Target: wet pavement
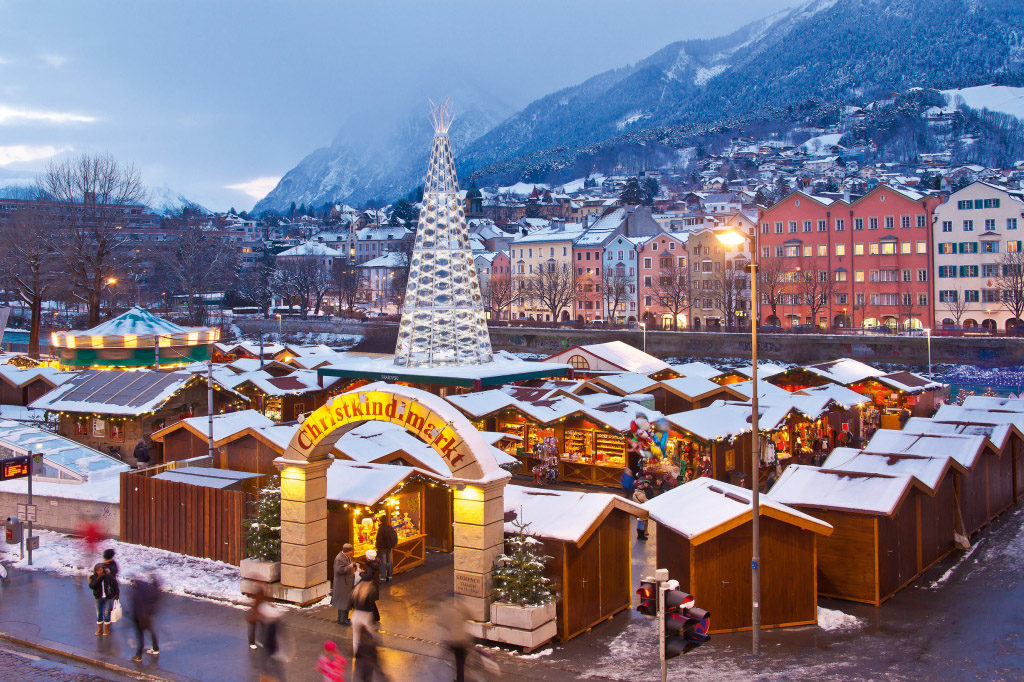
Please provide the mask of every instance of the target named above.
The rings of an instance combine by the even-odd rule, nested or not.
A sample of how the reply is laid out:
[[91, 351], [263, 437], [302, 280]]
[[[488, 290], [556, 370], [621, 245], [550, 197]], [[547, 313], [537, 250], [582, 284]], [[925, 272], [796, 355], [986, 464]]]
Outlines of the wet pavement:
[[[895, 680], [948, 679], [1024, 680], [1024, 511], [1013, 509], [976, 536], [970, 553], [957, 552], [879, 608], [834, 600], [820, 600], [820, 606], [856, 616], [862, 621], [855, 629], [827, 631], [813, 626], [763, 632], [761, 657], [755, 660], [748, 652], [750, 633], [715, 635], [711, 643], [669, 663], [670, 680], [699, 675], [711, 679], [891, 679]], [[111, 638], [94, 637], [94, 603], [90, 592], [71, 579], [44, 573], [16, 571], [0, 589], [0, 631], [94, 659], [168, 679], [231, 680], [255, 679], [254, 656], [247, 647], [242, 608], [175, 595], [166, 595], [159, 623], [161, 655], [138, 666], [129, 660], [135, 646], [128, 621], [120, 622]], [[524, 656], [498, 650], [504, 680], [553, 680], [581, 679], [638, 680], [658, 679], [656, 622], [629, 610], [573, 640]], [[382, 586], [382, 664], [392, 680], [451, 680], [454, 669], [438, 643], [442, 636], [432, 617], [438, 602], [451, 597], [451, 555], [431, 553], [426, 564]], [[325, 638], [335, 640], [347, 656], [351, 652], [349, 628], [334, 624], [335, 612], [325, 605], [288, 611], [285, 621], [296, 654], [287, 667], [287, 680], [320, 680], [314, 666]], [[654, 541], [633, 546], [633, 583], [654, 571]], [[108, 671], [96, 671], [101, 679], [119, 679]], [[5, 679], [3, 654], [0, 649], [0, 678]]]

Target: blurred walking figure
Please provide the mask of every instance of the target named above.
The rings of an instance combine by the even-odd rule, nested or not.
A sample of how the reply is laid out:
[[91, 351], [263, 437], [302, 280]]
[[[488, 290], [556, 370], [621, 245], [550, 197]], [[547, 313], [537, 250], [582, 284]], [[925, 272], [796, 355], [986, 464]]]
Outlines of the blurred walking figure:
[[464, 682], [465, 676], [466, 662], [474, 643], [465, 626], [466, 616], [464, 612], [455, 606], [451, 605], [441, 606], [439, 622], [444, 632], [444, 643], [453, 656], [455, 668], [455, 682]]
[[329, 640], [324, 642], [324, 651], [318, 659], [317, 669], [323, 677], [323, 682], [345, 682], [345, 676], [347, 665], [347, 661], [340, 653], [336, 644]]
[[337, 623], [347, 625], [352, 624], [348, 614], [351, 609], [351, 599], [354, 586], [356, 565], [352, 560], [353, 546], [349, 543], [345, 543], [341, 550], [335, 558], [333, 566], [334, 576], [331, 605], [338, 610]]
[[257, 584], [255, 592], [251, 595], [252, 601], [249, 609], [246, 614], [246, 620], [248, 623], [248, 638], [249, 648], [253, 650], [257, 649], [257, 643], [258, 629], [261, 624], [261, 617], [259, 613], [260, 606], [267, 601], [267, 596], [265, 590], [261, 585]]
[[75, 535], [80, 539], [82, 556], [82, 565], [86, 567], [98, 551], [99, 545], [105, 538], [99, 523], [92, 519], [85, 518], [77, 526]]
[[132, 660], [141, 662], [144, 645], [144, 635], [148, 630], [153, 646], [145, 652], [151, 655], [158, 656], [160, 652], [156, 633], [154, 627], [154, 621], [161, 595], [159, 580], [151, 573], [136, 579], [135, 583], [130, 595], [130, 603], [133, 623], [138, 641], [137, 648]]
[[283, 671], [285, 662], [291, 657], [291, 645], [287, 638], [282, 620], [282, 611], [265, 601], [259, 607], [257, 612], [259, 617], [262, 649], [262, 659], [260, 669], [260, 682], [279, 681], [284, 679]]
[[387, 679], [380, 665], [376, 637], [367, 625], [355, 626], [363, 631], [359, 639], [359, 643], [355, 650], [355, 668], [357, 679], [363, 682], [370, 682]]
[[355, 586], [351, 596], [351, 604], [353, 608], [351, 616], [353, 639], [353, 652], [358, 652], [360, 643], [364, 630], [368, 630], [372, 626], [373, 620], [373, 613], [375, 606], [375, 597], [376, 585], [367, 580], [362, 578]]
[[376, 550], [380, 561], [382, 572], [382, 578], [389, 583], [393, 575], [392, 550], [397, 546], [398, 542], [397, 532], [391, 524], [389, 518], [385, 515], [378, 530], [375, 543]]
[[368, 583], [372, 586], [371, 594], [372, 604], [372, 611], [374, 622], [380, 622], [380, 616], [377, 604], [379, 597], [379, 586], [381, 575], [381, 565], [377, 555], [376, 551], [371, 549], [367, 551], [365, 557], [366, 561], [360, 575], [360, 581]]
[[[94, 566], [89, 582], [89, 586], [92, 590], [97, 603], [97, 627], [95, 635], [109, 635], [111, 630], [111, 615], [114, 603], [119, 598], [119, 586], [117, 580], [117, 564], [113, 560], [113, 550], [108, 549], [104, 554], [105, 561], [99, 563]], [[109, 552], [109, 561], [107, 556]]]

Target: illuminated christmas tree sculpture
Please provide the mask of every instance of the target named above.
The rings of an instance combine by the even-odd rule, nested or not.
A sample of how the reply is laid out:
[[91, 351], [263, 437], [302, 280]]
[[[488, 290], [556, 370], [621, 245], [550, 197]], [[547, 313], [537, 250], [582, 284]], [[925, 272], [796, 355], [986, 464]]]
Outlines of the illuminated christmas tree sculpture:
[[408, 281], [394, 359], [394, 365], [412, 367], [477, 365], [492, 362], [492, 352], [479, 282], [475, 268], [463, 203], [459, 190], [448, 133], [452, 118], [446, 103], [432, 108], [434, 136], [410, 266]]

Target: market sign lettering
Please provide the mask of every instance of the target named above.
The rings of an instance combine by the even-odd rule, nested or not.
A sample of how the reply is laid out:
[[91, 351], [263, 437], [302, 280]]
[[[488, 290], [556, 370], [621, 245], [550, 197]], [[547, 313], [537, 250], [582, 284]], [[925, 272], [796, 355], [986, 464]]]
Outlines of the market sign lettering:
[[316, 410], [306, 418], [293, 441], [307, 457], [328, 435], [348, 424], [370, 420], [375, 421], [385, 421], [402, 426], [428, 444], [454, 468], [466, 457], [461, 451], [462, 441], [445, 419], [426, 407], [408, 399], [378, 391], [343, 394]]

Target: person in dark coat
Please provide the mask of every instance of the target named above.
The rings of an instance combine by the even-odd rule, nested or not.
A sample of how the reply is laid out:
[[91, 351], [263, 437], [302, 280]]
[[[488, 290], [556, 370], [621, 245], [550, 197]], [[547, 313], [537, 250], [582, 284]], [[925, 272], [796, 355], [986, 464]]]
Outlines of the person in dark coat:
[[380, 616], [377, 604], [379, 597], [379, 585], [381, 574], [381, 566], [375, 550], [366, 551], [364, 567], [360, 573], [360, 581], [368, 583], [371, 587], [372, 611], [374, 622], [380, 622]]
[[132, 660], [141, 662], [144, 645], [144, 633], [148, 631], [152, 641], [152, 647], [145, 652], [155, 657], [159, 655], [159, 647], [157, 637], [154, 628], [154, 621], [161, 595], [159, 582], [154, 574], [137, 578], [130, 595], [130, 604], [133, 623], [138, 641], [137, 648]]
[[150, 458], [148, 447], [144, 437], [137, 442], [133, 451], [133, 457], [141, 468], [149, 464]]
[[376, 598], [374, 594], [376, 588], [374, 584], [361, 578], [360, 582], [353, 589], [351, 602], [353, 609], [351, 617], [353, 638], [353, 652], [358, 652], [364, 631], [370, 629], [376, 604]]
[[376, 551], [381, 565], [383, 581], [390, 582], [393, 575], [392, 550], [398, 545], [398, 537], [397, 532], [391, 524], [387, 515], [385, 515], [378, 529], [375, 544]]
[[106, 561], [96, 564], [89, 581], [89, 586], [92, 590], [97, 606], [97, 627], [95, 635], [109, 635], [111, 630], [111, 613], [114, 603], [119, 597], [119, 586], [117, 580], [117, 565], [112, 560], [112, 550], [107, 550], [111, 555], [110, 563]]
[[380, 666], [376, 637], [367, 625], [358, 626], [363, 630], [358, 645], [354, 650], [355, 668], [358, 679], [364, 682], [372, 682], [377, 679], [385, 679]]
[[355, 579], [356, 564], [352, 560], [353, 546], [349, 543], [345, 543], [335, 558], [333, 565], [333, 579], [331, 605], [338, 610], [337, 621], [340, 624], [350, 625], [349, 611], [351, 610], [351, 597]]

